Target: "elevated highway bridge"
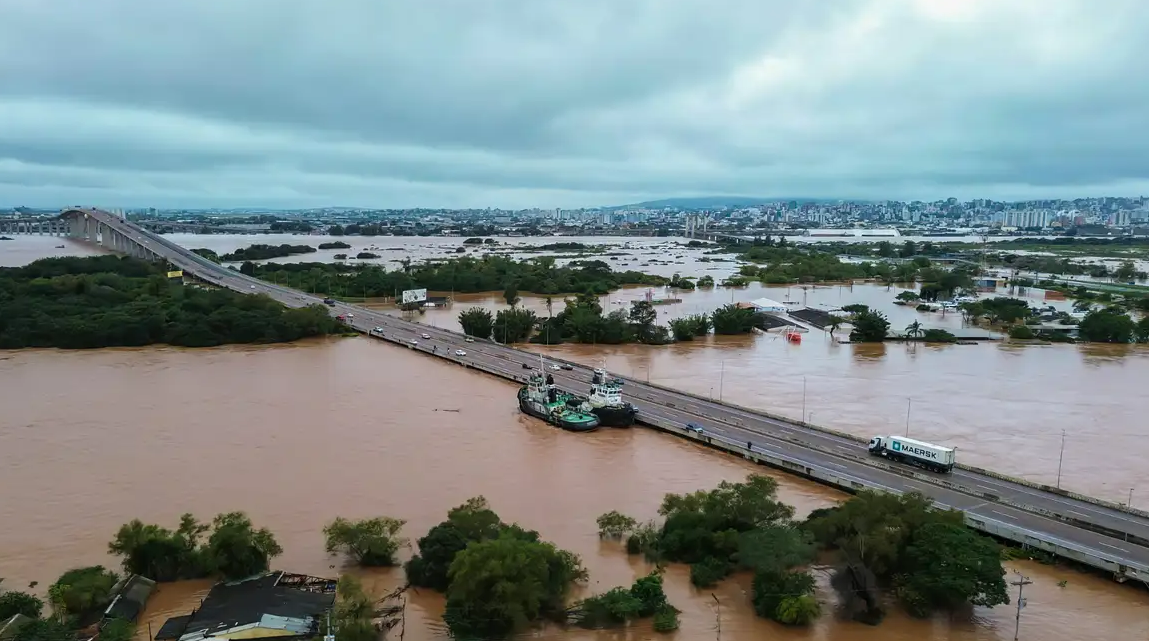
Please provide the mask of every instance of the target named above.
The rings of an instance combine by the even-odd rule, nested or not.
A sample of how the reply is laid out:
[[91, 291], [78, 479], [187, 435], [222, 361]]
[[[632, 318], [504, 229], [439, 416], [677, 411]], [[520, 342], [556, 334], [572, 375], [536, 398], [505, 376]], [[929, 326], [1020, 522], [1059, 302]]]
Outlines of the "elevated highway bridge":
[[[1023, 546], [1040, 549], [1112, 573], [1116, 579], [1149, 583], [1149, 512], [1017, 479], [988, 470], [960, 466], [950, 474], [934, 474], [869, 456], [862, 438], [624, 377], [628, 397], [638, 407], [640, 423], [849, 491], [867, 488], [898, 493], [916, 491], [929, 496], [940, 505], [964, 511], [967, 525]], [[264, 294], [290, 307], [322, 304], [322, 298], [253, 278], [212, 262], [108, 212], [94, 209], [69, 209], [60, 214], [72, 234], [124, 254], [165, 261], [202, 280], [246, 294]], [[349, 324], [363, 334], [520, 383], [526, 376], [525, 366], [538, 367], [540, 355], [485, 341], [467, 342], [461, 334], [339, 302], [329, 309], [332, 314], [354, 315]], [[588, 389], [592, 369], [572, 361], [573, 371], [551, 371], [560, 387], [577, 392]], [[703, 435], [685, 429], [687, 421], [703, 426]], [[455, 357], [455, 350], [464, 350], [467, 356]]]

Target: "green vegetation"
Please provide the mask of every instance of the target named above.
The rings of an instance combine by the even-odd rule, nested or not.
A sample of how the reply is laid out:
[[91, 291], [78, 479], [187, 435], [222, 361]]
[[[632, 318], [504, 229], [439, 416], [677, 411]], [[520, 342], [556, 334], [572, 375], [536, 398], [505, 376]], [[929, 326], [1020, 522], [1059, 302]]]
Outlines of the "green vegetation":
[[236, 343], [273, 343], [338, 332], [340, 327], [322, 306], [288, 309], [266, 296], [241, 294], [225, 290], [187, 286], [168, 280], [165, 267], [130, 258], [102, 256], [85, 258], [73, 257], [41, 259], [21, 268], [0, 268], [0, 350], [30, 347], [55, 347], [69, 349], [164, 344], [197, 347]]
[[922, 340], [929, 343], [954, 343], [958, 340], [956, 336], [947, 330], [933, 328], [922, 331]]
[[821, 608], [813, 595], [813, 579], [808, 573], [796, 569], [812, 561], [814, 549], [809, 536], [792, 522], [793, 508], [776, 500], [777, 483], [769, 477], [751, 474], [743, 483], [722, 482], [716, 489], [683, 495], [667, 494], [658, 512], [664, 519], [662, 526], [652, 523], [632, 527], [626, 550], [659, 562], [678, 562], [691, 564], [691, 583], [700, 588], [710, 587], [740, 568], [752, 570], [755, 576], [752, 600], [759, 615], [792, 625], [805, 625], [818, 616]]
[[12, 641], [76, 641], [76, 635], [69, 626], [55, 618], [36, 619], [27, 623], [18, 629]]
[[751, 308], [744, 308], [732, 303], [722, 306], [713, 312], [710, 319], [716, 334], [735, 334], [748, 333], [757, 328], [764, 328], [765, 315]]
[[48, 588], [48, 596], [54, 613], [63, 620], [77, 622], [90, 617], [105, 607], [110, 601], [112, 596], [111, 591], [118, 579], [117, 575], [107, 570], [102, 566], [91, 566], [67, 571]]
[[710, 316], [705, 314], [698, 314], [672, 320], [669, 322], [671, 333], [676, 341], [690, 341], [697, 337], [702, 337], [707, 335], [712, 329], [712, 321]]
[[405, 524], [405, 521], [388, 517], [378, 517], [353, 521], [339, 517], [323, 528], [327, 553], [342, 552], [360, 566], [391, 566], [396, 564], [395, 555], [399, 548], [407, 544], [407, 540], [397, 535]]
[[704, 275], [697, 280], [696, 286], [700, 288], [710, 288], [714, 287], [715, 282], [712, 276], [708, 275]]
[[357, 259], [364, 260], [377, 259], [381, 257], [380, 255], [372, 252], [361, 251], [356, 254], [355, 258]]
[[218, 264], [222, 262], [219, 256], [215, 251], [205, 248], [198, 248], [190, 250], [194, 253], [210, 260]]
[[347, 243], [340, 241], [333, 241], [335, 242], [320, 243], [317, 248], [321, 250], [336, 249], [350, 249], [351, 245]]
[[460, 293], [503, 291], [511, 284], [517, 291], [544, 295], [589, 291], [598, 294], [606, 294], [624, 285], [665, 285], [668, 279], [635, 271], [614, 272], [607, 263], [599, 260], [575, 261], [564, 267], [556, 267], [554, 257], [547, 256], [518, 261], [503, 256], [489, 255], [484, 257], [463, 256], [419, 264], [405, 263], [397, 271], [388, 271], [381, 265], [318, 263], [271, 263], [253, 264], [249, 269], [251, 274], [265, 280], [282, 283], [307, 292], [368, 297], [390, 297], [405, 289], [426, 288], [433, 291], [452, 291]]
[[484, 339], [490, 339], [492, 335], [494, 320], [492, 314], [487, 310], [477, 307], [473, 307], [460, 313], [459, 320], [461, 326], [464, 333], [475, 338]]
[[669, 333], [666, 327], [657, 325], [657, 313], [652, 304], [646, 301], [632, 301], [630, 311], [618, 310], [604, 315], [597, 295], [588, 292], [566, 300], [563, 312], [538, 321], [536, 334], [532, 340], [539, 343], [552, 344], [567, 342], [618, 344], [637, 342], [649, 344], [662, 344], [669, 341]]
[[[376, 627], [374, 621], [376, 614], [374, 603], [366, 593], [359, 579], [352, 575], [342, 575], [338, 581], [336, 591], [336, 600], [331, 613], [331, 631], [339, 641], [376, 641], [380, 638], [379, 631]], [[328, 624], [324, 620], [323, 627]]]
[[1012, 326], [1008, 329], [1008, 336], [1012, 339], [1025, 340], [1029, 340], [1037, 338], [1037, 334], [1027, 325], [1021, 324]]
[[101, 641], [132, 641], [135, 635], [136, 627], [133, 623], [124, 619], [113, 619], [102, 626], [98, 639]]
[[883, 615], [879, 590], [890, 590], [910, 614], [925, 617], [936, 611], [951, 610], [967, 603], [988, 607], [1008, 603], [1001, 550], [995, 542], [966, 528], [962, 512], [934, 510], [930, 499], [915, 493], [896, 495], [862, 491], [838, 507], [815, 511], [802, 526], [823, 547], [836, 553], [842, 567], [832, 583], [841, 594], [845, 606], [855, 618], [875, 624]]
[[619, 539], [633, 532], [637, 525], [637, 521], [633, 518], [615, 511], [611, 511], [599, 516], [596, 521], [600, 538]]
[[1103, 308], [1088, 312], [1078, 326], [1078, 334], [1081, 339], [1092, 342], [1121, 343], [1127, 343], [1133, 340], [1138, 326], [1129, 315], [1118, 309], [1110, 308]]
[[253, 244], [246, 248], [241, 248], [220, 257], [221, 260], [230, 262], [262, 260], [316, 252], [316, 248], [305, 245], [296, 245], [282, 244], [277, 246], [264, 244]]
[[[217, 515], [210, 526], [200, 523], [190, 514], [184, 514], [177, 529], [172, 531], [157, 525], [147, 524], [134, 520], [122, 526], [109, 546], [109, 554], [122, 557], [124, 571], [141, 574], [157, 581], [170, 581], [216, 575], [229, 579], [243, 578], [268, 569], [270, 560], [283, 552], [272, 533], [265, 528], [256, 529], [248, 517], [242, 512], [231, 512]], [[210, 534], [204, 542], [200, 540], [210, 529]]]
[[18, 614], [34, 619], [40, 617], [44, 604], [42, 600], [35, 596], [21, 591], [7, 591], [0, 594], [0, 623]]
[[[886, 316], [880, 312], [872, 311], [867, 308], [853, 313], [850, 320], [852, 327], [850, 335], [851, 342], [859, 343], [870, 342], [884, 342], [888, 335], [890, 324]], [[844, 309], [854, 306], [845, 306]]]
[[435, 526], [418, 541], [419, 552], [406, 565], [408, 579], [412, 585], [446, 591], [447, 601], [444, 617], [453, 636], [467, 638], [505, 635], [525, 630], [542, 619], [564, 620], [566, 615], [565, 600], [573, 583], [587, 578], [579, 557], [540, 539], [538, 533], [502, 522], [483, 497], [476, 497], [449, 511], [447, 520]]
[[617, 587], [602, 594], [590, 597], [575, 604], [567, 613], [580, 628], [597, 629], [620, 627], [634, 620], [649, 617], [655, 617], [654, 627], [657, 632], [668, 632], [678, 628], [677, 616], [678, 611], [669, 604], [663, 588], [663, 578], [658, 572], [637, 579], [630, 588]]
[[526, 341], [529, 337], [538, 320], [534, 312], [524, 308], [511, 307], [507, 309], [499, 310], [495, 316], [491, 334], [492, 338], [506, 344]]

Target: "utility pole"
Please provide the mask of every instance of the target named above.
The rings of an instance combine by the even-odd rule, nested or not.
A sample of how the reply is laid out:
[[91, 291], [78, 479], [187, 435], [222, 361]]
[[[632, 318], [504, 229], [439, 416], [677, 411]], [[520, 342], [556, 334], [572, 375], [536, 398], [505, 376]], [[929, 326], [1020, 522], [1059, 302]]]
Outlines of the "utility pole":
[[724, 368], [724, 360], [722, 360], [720, 367], [719, 395], [719, 400], [721, 401], [723, 397]]
[[1023, 592], [1024, 586], [1033, 583], [1030, 579], [1014, 569], [1014, 573], [1018, 579], [1010, 583], [1018, 587], [1017, 609], [1015, 623], [1015, 632], [1014, 641], [1019, 641], [1020, 616], [1022, 608], [1026, 606], [1026, 601], [1023, 596]]
[[1060, 451], [1057, 478], [1056, 487], [1060, 489], [1060, 482], [1062, 474], [1062, 466], [1064, 454], [1066, 432], [1063, 428], [1061, 435], [1061, 446]]
[[716, 640], [720, 641], [721, 637], [721, 618], [720, 611], [721, 605], [719, 600], [716, 595], [712, 594], [712, 598], [716, 605], [715, 614], [716, 612]]
[[912, 398], [908, 396], [907, 401], [907, 408], [905, 430], [905, 437], [909, 438], [908, 437], [910, 429], [910, 419], [912, 404]]

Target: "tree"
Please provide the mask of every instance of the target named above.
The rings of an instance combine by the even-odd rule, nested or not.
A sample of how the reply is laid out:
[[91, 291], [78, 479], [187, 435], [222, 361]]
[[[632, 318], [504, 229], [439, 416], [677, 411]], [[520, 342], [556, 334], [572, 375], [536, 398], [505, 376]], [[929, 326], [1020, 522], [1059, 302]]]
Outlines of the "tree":
[[600, 538], [620, 539], [633, 531], [637, 525], [637, 521], [633, 518], [617, 511], [610, 511], [599, 516], [596, 520], [599, 530], [599, 534]]
[[870, 311], [868, 310], [855, 314], [852, 321], [853, 327], [850, 336], [851, 342], [881, 342], [886, 340], [889, 330], [890, 324], [885, 315], [880, 312]]
[[897, 590], [899, 597], [913, 615], [925, 616], [937, 609], [952, 609], [966, 602], [985, 607], [1009, 603], [999, 547], [994, 541], [973, 532], [963, 526], [950, 523], [927, 523], [913, 533], [905, 554], [904, 578]]
[[395, 564], [395, 554], [399, 548], [407, 544], [407, 540], [397, 535], [406, 521], [387, 517], [378, 517], [356, 521], [352, 521], [339, 517], [323, 529], [326, 540], [326, 549], [328, 553], [341, 552], [351, 557], [359, 566], [391, 566]]
[[69, 570], [62, 575], [49, 587], [48, 596], [54, 612], [60, 617], [78, 619], [97, 611], [107, 605], [111, 598], [111, 591], [118, 578], [116, 574], [106, 570], [103, 566], [91, 566]]
[[1036, 338], [1035, 332], [1028, 326], [1023, 324], [1020, 324], [1009, 327], [1008, 334], [1011, 339], [1028, 340]]
[[1078, 335], [1084, 340], [1094, 342], [1121, 343], [1127, 343], [1131, 341], [1134, 335], [1135, 323], [1127, 314], [1117, 308], [1105, 308], [1088, 312], [1078, 325]]
[[792, 625], [804, 625], [809, 623], [821, 613], [814, 600], [813, 607], [802, 599], [813, 594], [815, 587], [814, 579], [809, 573], [774, 570], [756, 571], [752, 585], [752, 601], [755, 612], [759, 616]]
[[380, 631], [373, 622], [377, 613], [373, 602], [364, 590], [359, 579], [352, 575], [345, 574], [339, 578], [336, 589], [336, 600], [332, 609], [329, 632], [342, 641], [377, 641], [380, 637]]
[[136, 627], [132, 622], [124, 619], [113, 619], [103, 625], [100, 630], [99, 641], [132, 641], [135, 635]]
[[653, 343], [658, 336], [656, 331], [657, 312], [649, 301], [639, 300], [631, 302], [631, 308], [629, 312], [629, 321], [633, 326], [634, 332], [640, 342], [647, 343]]
[[419, 552], [405, 566], [408, 579], [413, 585], [446, 591], [449, 583], [449, 568], [456, 555], [471, 543], [497, 537], [503, 525], [484, 497], [480, 496], [469, 499], [466, 503], [449, 510], [447, 519], [434, 527], [423, 537], [417, 541]]
[[835, 315], [831, 315], [828, 320], [827, 327], [828, 327], [830, 336], [833, 336], [835, 331], [840, 328], [840, 326], [846, 321], [841, 316]]
[[925, 334], [919, 321], [914, 321], [907, 326], [905, 330], [905, 335], [910, 338], [915, 338]]
[[491, 312], [482, 308], [477, 307], [473, 307], [460, 313], [458, 319], [464, 333], [470, 336], [481, 339], [491, 339], [494, 321]]
[[5, 621], [15, 615], [20, 614], [33, 619], [40, 618], [43, 607], [43, 601], [34, 595], [19, 591], [7, 591], [0, 594], [0, 622]]
[[895, 298], [895, 300], [907, 302], [914, 302], [920, 299], [920, 296], [916, 293], [912, 291], [907, 290], [899, 293]]
[[519, 298], [517, 286], [512, 282], [508, 282], [504, 289], [503, 297], [507, 304], [513, 307], [522, 299]]
[[1142, 343], [1149, 342], [1149, 316], [1145, 316], [1139, 320], [1135, 328], [1135, 336], [1137, 341]]
[[573, 582], [585, 579], [586, 574], [577, 556], [544, 541], [530, 540], [504, 532], [499, 538], [473, 543], [458, 554], [452, 563], [444, 617], [453, 635], [461, 637], [482, 636], [500, 636], [523, 630], [544, 616], [552, 616], [565, 610], [565, 599]]
[[528, 309], [512, 307], [497, 311], [492, 329], [493, 338], [506, 344], [524, 341], [528, 338], [537, 321], [534, 312]]
[[949, 331], [942, 329], [932, 328], [924, 330], [922, 337], [925, 342], [934, 343], [954, 343], [957, 341], [957, 337]]
[[244, 578], [268, 570], [270, 559], [282, 553], [282, 549], [276, 541], [273, 534], [266, 528], [255, 529], [249, 517], [241, 511], [217, 515], [213, 522], [213, 530], [207, 541], [204, 551], [206, 561], [210, 567], [227, 579], [237, 579]]
[[736, 304], [727, 304], [715, 310], [711, 316], [715, 334], [738, 334], [751, 332], [754, 328], [763, 326], [763, 314], [751, 308], [740, 307]]
[[1114, 279], [1120, 281], [1132, 281], [1137, 275], [1136, 267], [1132, 261], [1124, 261], [1112, 274]]
[[18, 628], [11, 641], [75, 641], [76, 635], [69, 627], [62, 622], [54, 618], [47, 619], [35, 619]]
[[202, 577], [208, 572], [199, 549], [200, 539], [209, 527], [200, 523], [190, 514], [183, 514], [177, 529], [173, 532], [158, 525], [143, 523], [137, 519], [121, 526], [115, 537], [108, 547], [110, 554], [122, 557], [122, 565], [126, 572], [140, 574], [158, 581], [168, 581]]
[[667, 609], [674, 610], [669, 604], [663, 588], [662, 575], [657, 572], [638, 578], [629, 589], [617, 587], [600, 595], [590, 597], [572, 606], [575, 623], [581, 627], [595, 629], [619, 626], [636, 619], [652, 616]]
[[853, 315], [864, 313], [869, 311], [868, 305], [858, 303], [845, 305], [841, 308], [843, 312]]

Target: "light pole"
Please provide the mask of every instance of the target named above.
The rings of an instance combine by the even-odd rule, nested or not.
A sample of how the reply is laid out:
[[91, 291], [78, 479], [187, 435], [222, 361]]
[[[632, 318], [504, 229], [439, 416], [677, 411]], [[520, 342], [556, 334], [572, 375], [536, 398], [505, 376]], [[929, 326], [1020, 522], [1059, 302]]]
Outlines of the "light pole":
[[908, 397], [907, 400], [907, 408], [905, 430], [905, 436], [908, 438], [910, 427], [910, 419], [912, 404], [912, 398]]
[[806, 378], [804, 375], [803, 377], [802, 408], [802, 422], [804, 423], [806, 419], [806, 397], [807, 383]]
[[1061, 446], [1060, 450], [1057, 477], [1056, 487], [1060, 489], [1060, 482], [1062, 474], [1062, 468], [1064, 453], [1065, 441], [1066, 433], [1063, 428], [1061, 438]]
[[724, 360], [722, 360], [720, 367], [719, 395], [719, 400], [722, 401], [723, 395], [724, 371]]

